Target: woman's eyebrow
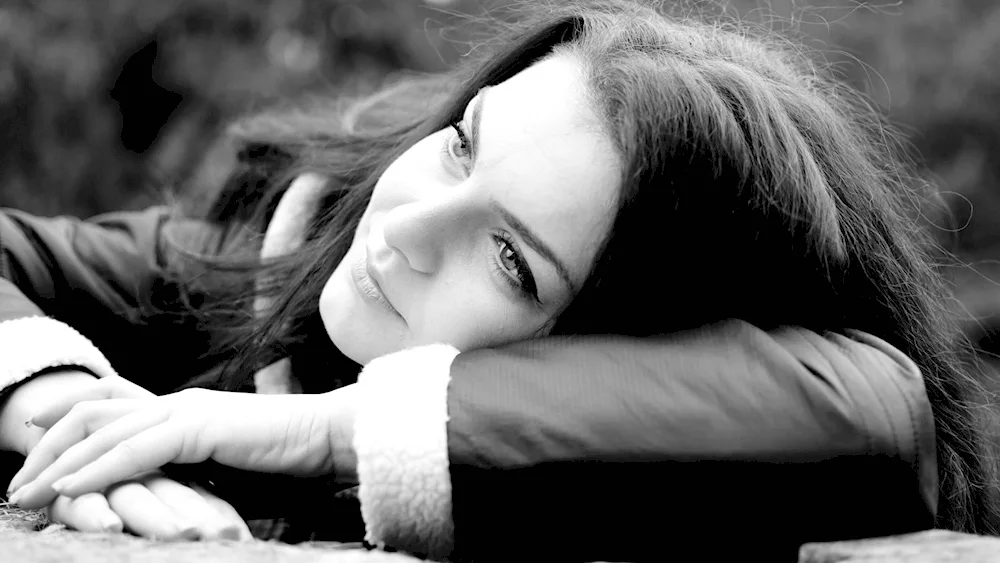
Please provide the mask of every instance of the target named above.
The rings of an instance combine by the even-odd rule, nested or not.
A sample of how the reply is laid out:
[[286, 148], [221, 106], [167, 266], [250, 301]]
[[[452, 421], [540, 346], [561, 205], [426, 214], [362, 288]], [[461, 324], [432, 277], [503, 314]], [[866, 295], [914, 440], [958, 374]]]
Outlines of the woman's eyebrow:
[[554, 266], [560, 279], [564, 282], [572, 294], [576, 295], [576, 289], [568, 270], [564, 263], [558, 257], [551, 248], [517, 217], [495, 200], [491, 198], [489, 205], [526, 243], [540, 255]]

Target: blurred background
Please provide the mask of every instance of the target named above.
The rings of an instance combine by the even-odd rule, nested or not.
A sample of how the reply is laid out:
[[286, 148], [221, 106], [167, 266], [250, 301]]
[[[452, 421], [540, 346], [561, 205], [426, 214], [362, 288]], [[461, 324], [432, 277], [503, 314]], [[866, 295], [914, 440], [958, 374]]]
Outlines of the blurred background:
[[[65, 213], [86, 216], [113, 209], [137, 208], [156, 200], [156, 187], [162, 183], [200, 185], [217, 179], [218, 132], [234, 117], [270, 103], [306, 94], [361, 90], [399, 69], [431, 71], [445, 68], [468, 49], [461, 28], [450, 28], [464, 16], [506, 4], [495, 0], [0, 0], [0, 204], [43, 214]], [[809, 43], [822, 50], [836, 73], [866, 93], [906, 133], [927, 174], [945, 192], [950, 220], [934, 215], [941, 240], [975, 269], [953, 269], [957, 292], [970, 314], [969, 332], [985, 349], [1000, 351], [1000, 277], [1000, 2], [991, 0], [735, 0], [717, 3], [721, 8], [778, 28], [793, 28]]]

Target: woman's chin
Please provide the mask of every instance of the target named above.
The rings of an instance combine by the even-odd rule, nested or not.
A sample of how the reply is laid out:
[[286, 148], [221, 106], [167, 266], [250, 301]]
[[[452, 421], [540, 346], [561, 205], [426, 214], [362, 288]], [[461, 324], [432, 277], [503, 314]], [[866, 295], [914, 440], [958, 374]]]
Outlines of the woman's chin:
[[350, 318], [340, 319], [329, 319], [324, 315], [324, 323], [327, 333], [335, 347], [345, 356], [359, 365], [364, 365], [379, 355], [374, 342], [366, 340], [362, 335], [370, 332], [359, 328], [358, 323], [352, 323]]
[[400, 349], [399, 343], [401, 336], [398, 332], [398, 327], [387, 326], [384, 318], [375, 311], [371, 305], [363, 301], [349, 284], [349, 276], [342, 276], [339, 267], [324, 288], [319, 299], [319, 312], [328, 336], [341, 353], [356, 363], [364, 365], [377, 357]]

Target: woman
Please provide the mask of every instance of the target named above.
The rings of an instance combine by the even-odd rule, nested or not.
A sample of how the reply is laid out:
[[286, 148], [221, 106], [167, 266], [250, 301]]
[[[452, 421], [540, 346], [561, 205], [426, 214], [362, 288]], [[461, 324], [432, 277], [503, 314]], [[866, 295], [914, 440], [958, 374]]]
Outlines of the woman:
[[[905, 170], [878, 116], [784, 45], [711, 23], [666, 18], [634, 3], [597, 3], [546, 10], [455, 74], [404, 82], [333, 117], [326, 110], [261, 117], [238, 132], [244, 166], [209, 217], [216, 230], [168, 219], [161, 211], [115, 216], [73, 228], [95, 230], [66, 244], [58, 227], [11, 211], [1, 234], [25, 237], [40, 258], [17, 253], [4, 290], [8, 319], [38, 313], [27, 300], [91, 338], [115, 368], [158, 394], [178, 387], [196, 366], [208, 374], [187, 384], [235, 390], [263, 365], [258, 388], [276, 374], [308, 394], [283, 398], [200, 390], [151, 399], [117, 379], [86, 380], [67, 392], [47, 374], [24, 383], [9, 399], [1, 418], [34, 422], [12, 500], [30, 508], [118, 491], [104, 487], [169, 462], [214, 462], [254, 471], [327, 476], [342, 487], [358, 482], [369, 542], [437, 556], [539, 554], [575, 559], [655, 557], [664, 529], [675, 544], [717, 538], [713, 555], [730, 550], [790, 559], [802, 542], [879, 535], [939, 526], [984, 533], [996, 532], [995, 477], [982, 439], [981, 388], [961, 367], [962, 350], [922, 236], [906, 218]], [[197, 262], [229, 273], [188, 268], [184, 278], [167, 277], [157, 237], [164, 231], [205, 237], [220, 254]], [[81, 353], [22, 362], [7, 380], [24, 379], [42, 367], [76, 365], [107, 377], [113, 370], [76, 336]], [[262, 230], [295, 250], [258, 268], [245, 254]], [[33, 324], [56, 321], [20, 318], [0, 325], [7, 342], [26, 343]], [[164, 341], [178, 346], [156, 367], [137, 352]], [[253, 304], [235, 299], [257, 282], [258, 317], [246, 318]], [[19, 400], [35, 385], [47, 385], [45, 399]], [[297, 208], [317, 211], [305, 222], [287, 221]], [[112, 511], [128, 521], [130, 502]], [[350, 374], [355, 364], [366, 365], [355, 384]]]

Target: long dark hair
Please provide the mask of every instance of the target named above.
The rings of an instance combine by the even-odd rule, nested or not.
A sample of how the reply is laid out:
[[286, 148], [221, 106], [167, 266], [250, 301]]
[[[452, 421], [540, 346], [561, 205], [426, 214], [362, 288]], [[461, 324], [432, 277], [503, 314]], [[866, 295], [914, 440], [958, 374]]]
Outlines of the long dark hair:
[[[421, 138], [449, 124], [482, 86], [499, 83], [555, 50], [578, 57], [585, 69], [593, 100], [623, 163], [617, 219], [582, 290], [553, 325], [555, 334], [609, 333], [642, 336], [691, 328], [725, 318], [740, 318], [763, 328], [797, 324], [820, 332], [859, 329], [884, 339], [911, 357], [922, 370], [935, 419], [940, 483], [939, 526], [995, 534], [1000, 520], [992, 493], [996, 480], [983, 429], [985, 391], [963, 365], [966, 347], [948, 306], [948, 288], [935, 269], [935, 246], [914, 221], [912, 209], [921, 188], [888, 125], [855, 91], [827, 77], [808, 55], [766, 34], [734, 23], [665, 16], [634, 2], [580, 2], [567, 6], [544, 6], [472, 54], [462, 66], [447, 74], [406, 77], [369, 98], [334, 105], [278, 110], [242, 121], [231, 132], [239, 151], [239, 165], [206, 217], [227, 229], [226, 243], [209, 262], [215, 272], [210, 284], [192, 290], [215, 296], [198, 314], [215, 337], [220, 368], [191, 383], [236, 390], [260, 367], [287, 353], [327, 379], [312, 389], [349, 382], [357, 370], [331, 346], [318, 319], [317, 304], [322, 287], [346, 251], [378, 177], [388, 164]], [[290, 179], [309, 170], [329, 176], [328, 194], [300, 251], [266, 264], [256, 263], [253, 246]], [[244, 314], [259, 291], [275, 299], [269, 316]], [[250, 279], [272, 280], [256, 292]]]

